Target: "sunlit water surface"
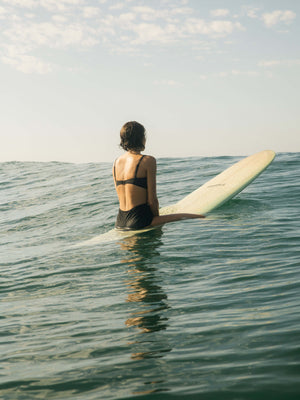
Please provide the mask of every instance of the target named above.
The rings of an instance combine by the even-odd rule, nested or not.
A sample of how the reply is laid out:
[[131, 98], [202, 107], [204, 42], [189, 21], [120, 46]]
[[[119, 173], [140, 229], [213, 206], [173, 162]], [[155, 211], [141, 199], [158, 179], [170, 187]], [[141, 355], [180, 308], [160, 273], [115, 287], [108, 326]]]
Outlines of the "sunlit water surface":
[[[0, 258], [1, 274], [0, 399], [69, 399], [76, 400], [142, 398], [153, 399], [300, 399], [300, 319], [299, 238], [300, 234], [299, 191], [300, 166], [299, 153], [279, 154], [269, 168], [242, 193], [209, 215], [206, 220], [181, 221], [117, 242], [102, 243], [87, 247], [72, 246], [112, 229], [118, 207], [112, 180], [110, 164], [26, 163], [14, 162], [0, 164]], [[175, 202], [235, 162], [239, 157], [160, 159], [158, 163], [158, 190], [161, 206]]]

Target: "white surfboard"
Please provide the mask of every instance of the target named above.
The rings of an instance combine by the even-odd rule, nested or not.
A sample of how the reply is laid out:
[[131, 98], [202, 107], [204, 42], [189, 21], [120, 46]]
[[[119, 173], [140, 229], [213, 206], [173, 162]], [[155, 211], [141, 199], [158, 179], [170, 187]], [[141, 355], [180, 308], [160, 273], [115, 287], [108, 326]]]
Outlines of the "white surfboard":
[[[210, 212], [232, 198], [247, 186], [264, 171], [273, 160], [275, 156], [275, 152], [270, 150], [265, 150], [243, 159], [227, 169], [191, 193], [175, 204], [164, 207], [160, 210], [160, 215], [164, 215], [174, 213], [189, 213], [206, 214]], [[147, 231], [154, 228], [146, 228], [148, 229], [123, 231], [115, 229], [86, 241], [79, 244], [79, 246], [92, 245], [105, 242], [119, 240], [143, 232]]]

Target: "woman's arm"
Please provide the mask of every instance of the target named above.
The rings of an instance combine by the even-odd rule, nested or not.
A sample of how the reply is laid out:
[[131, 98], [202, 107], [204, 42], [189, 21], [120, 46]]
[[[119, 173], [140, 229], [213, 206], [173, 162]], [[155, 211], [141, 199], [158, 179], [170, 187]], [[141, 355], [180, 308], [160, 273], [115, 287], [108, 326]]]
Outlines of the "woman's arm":
[[154, 216], [158, 216], [159, 214], [159, 205], [156, 192], [156, 160], [153, 156], [148, 156], [147, 169], [147, 201], [149, 205]]
[[199, 214], [181, 213], [159, 216], [159, 205], [156, 193], [156, 161], [154, 157], [148, 156], [147, 165], [147, 173], [148, 195], [148, 203], [153, 213], [154, 217], [151, 223], [151, 226], [155, 226], [170, 222], [176, 221], [184, 219], [205, 218], [205, 216]]
[[114, 183], [115, 189], [117, 189], [116, 185], [115, 170], [115, 161], [112, 168], [112, 172]]

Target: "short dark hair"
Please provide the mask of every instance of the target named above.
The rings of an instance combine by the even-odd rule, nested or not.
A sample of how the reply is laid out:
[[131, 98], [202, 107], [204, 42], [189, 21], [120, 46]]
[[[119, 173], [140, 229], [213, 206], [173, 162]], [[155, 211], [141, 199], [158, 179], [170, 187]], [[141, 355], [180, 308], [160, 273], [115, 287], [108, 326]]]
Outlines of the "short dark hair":
[[144, 126], [139, 123], [135, 121], [130, 121], [126, 123], [125, 123], [121, 129], [120, 134], [120, 145], [125, 151], [132, 150], [139, 151], [144, 150], [145, 146], [144, 145], [145, 134], [145, 130]]

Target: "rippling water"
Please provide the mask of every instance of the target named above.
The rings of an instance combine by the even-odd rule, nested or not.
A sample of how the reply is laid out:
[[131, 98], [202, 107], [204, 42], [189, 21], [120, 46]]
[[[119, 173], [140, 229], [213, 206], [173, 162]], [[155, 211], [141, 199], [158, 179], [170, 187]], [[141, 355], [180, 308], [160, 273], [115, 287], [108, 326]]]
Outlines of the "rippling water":
[[[181, 221], [117, 242], [74, 248], [74, 244], [108, 231], [113, 227], [118, 206], [112, 180], [110, 164], [27, 163], [13, 162], [0, 164], [0, 264], [1, 270], [0, 399], [153, 399], [300, 399], [300, 319], [299, 238], [300, 234], [299, 195], [300, 162], [298, 153], [279, 154], [264, 173], [238, 196], [210, 214], [206, 220]], [[158, 163], [158, 190], [161, 206], [175, 202], [238, 160], [238, 156], [206, 158], [160, 159]]]

